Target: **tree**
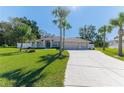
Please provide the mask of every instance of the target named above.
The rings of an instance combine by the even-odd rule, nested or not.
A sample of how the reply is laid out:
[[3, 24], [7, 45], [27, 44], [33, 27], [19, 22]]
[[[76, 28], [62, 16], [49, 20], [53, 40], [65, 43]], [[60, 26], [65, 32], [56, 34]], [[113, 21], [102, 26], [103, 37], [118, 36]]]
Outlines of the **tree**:
[[23, 23], [30, 27], [32, 29], [31, 34], [29, 38], [29, 39], [32, 38], [33, 40], [33, 37], [39, 39], [41, 36], [40, 31], [41, 33], [41, 31], [37, 25], [37, 24], [34, 20], [30, 20], [25, 17], [20, 18], [18, 17], [13, 17], [15, 18], [11, 18], [6, 22], [7, 21], [3, 22], [5, 21], [0, 22], [0, 46], [4, 45], [5, 44], [9, 45], [10, 46], [16, 46], [17, 42], [19, 42], [19, 40], [17, 39], [19, 39], [15, 32], [16, 32], [14, 28], [13, 27], [13, 23], [14, 25], [16, 21], [17, 22]]
[[20, 17], [16, 17], [14, 18], [10, 18], [10, 20], [12, 23], [16, 21], [18, 21], [27, 25], [31, 27], [32, 31], [32, 33], [37, 37], [35, 38], [40, 39], [41, 35], [40, 36], [40, 31], [41, 31], [37, 25], [37, 22], [33, 20], [31, 20], [25, 17], [22, 17], [18, 18]]
[[119, 31], [118, 29], [119, 40], [118, 43], [119, 41], [118, 46], [118, 54], [119, 56], [123, 56], [122, 49], [122, 37], [124, 33], [123, 31], [124, 29], [123, 30], [124, 20], [124, 12], [121, 12], [118, 17], [119, 18], [113, 19], [110, 20], [110, 24], [114, 26], [114, 27], [118, 27]]
[[96, 47], [103, 47], [103, 37], [98, 33], [97, 33], [95, 38], [94, 45]]
[[18, 39], [20, 42], [21, 43], [20, 48], [20, 52], [21, 52], [23, 45], [23, 43], [29, 39], [29, 36], [31, 39], [31, 35], [34, 35], [32, 34], [31, 33], [31, 28], [27, 25], [23, 23], [19, 22], [16, 22], [14, 25], [15, 33], [18, 38]]
[[112, 30], [112, 26], [109, 26], [105, 25], [103, 26], [98, 29], [98, 33], [100, 33], [100, 34], [103, 38], [103, 50], [105, 50], [106, 40], [106, 33], [109, 32], [109, 34]]
[[64, 51], [65, 41], [65, 31], [71, 29], [72, 28], [70, 24], [65, 20], [64, 22], [63, 20], [63, 49]]
[[0, 31], [1, 29], [0, 34], [1, 35], [0, 38], [1, 38], [0, 41], [0, 45], [6, 44], [9, 45], [14, 45], [15, 43], [15, 38], [13, 38], [13, 34], [12, 33], [13, 29], [12, 28], [12, 24], [9, 22], [0, 22]]
[[96, 27], [92, 25], [84, 25], [84, 27], [81, 27], [79, 30], [79, 32], [80, 38], [91, 41], [94, 41], [96, 34], [95, 29], [96, 31]]
[[60, 56], [61, 54], [63, 45], [61, 44], [63, 44], [62, 41], [63, 36], [62, 33], [64, 28], [63, 23], [66, 19], [69, 13], [69, 10], [68, 10], [63, 7], [59, 7], [57, 8], [54, 10], [53, 10], [52, 14], [54, 15], [55, 19], [54, 18], [53, 23], [57, 25], [57, 26], [60, 30]]
[[4, 43], [4, 32], [1, 28], [0, 30], [0, 45], [1, 47]]

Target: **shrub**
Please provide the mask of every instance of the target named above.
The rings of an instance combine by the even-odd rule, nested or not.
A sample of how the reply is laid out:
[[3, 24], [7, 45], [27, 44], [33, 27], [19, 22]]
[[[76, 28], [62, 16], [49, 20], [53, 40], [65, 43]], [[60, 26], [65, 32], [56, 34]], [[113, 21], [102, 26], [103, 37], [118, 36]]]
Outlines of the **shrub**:
[[2, 47], [6, 47], [5, 48], [9, 46], [7, 44], [3, 44]]
[[28, 53], [32, 53], [36, 51], [33, 49], [27, 51]]

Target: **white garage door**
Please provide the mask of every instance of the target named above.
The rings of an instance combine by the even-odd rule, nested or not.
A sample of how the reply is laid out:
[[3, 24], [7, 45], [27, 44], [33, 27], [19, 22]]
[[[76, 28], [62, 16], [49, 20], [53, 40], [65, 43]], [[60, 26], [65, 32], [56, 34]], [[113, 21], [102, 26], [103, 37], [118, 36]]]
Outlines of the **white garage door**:
[[72, 43], [68, 42], [70, 43], [65, 43], [65, 49], [70, 49], [74, 50], [85, 49], [87, 48], [87, 44], [86, 43], [82, 44], [84, 43]]

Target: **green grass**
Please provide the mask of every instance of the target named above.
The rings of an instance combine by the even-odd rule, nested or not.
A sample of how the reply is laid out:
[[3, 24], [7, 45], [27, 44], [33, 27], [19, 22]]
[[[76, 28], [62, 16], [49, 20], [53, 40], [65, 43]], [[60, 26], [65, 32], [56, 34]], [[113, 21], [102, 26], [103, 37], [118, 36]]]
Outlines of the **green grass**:
[[64, 56], [62, 57], [58, 56], [58, 51], [54, 49], [48, 50], [36, 49], [36, 52], [32, 53], [17, 52], [19, 51], [19, 49], [13, 48], [0, 48], [0, 86], [2, 87], [6, 86], [7, 87], [16, 86], [14, 87], [19, 87], [23, 86], [28, 87], [58, 87], [63, 86], [65, 70], [68, 59], [68, 55], [69, 55], [67, 51], [65, 51], [63, 52]]
[[[118, 53], [118, 49], [116, 48], [106, 48], [105, 52], [102, 48], [96, 48], [96, 50], [103, 52], [103, 53], [115, 58], [119, 59], [120, 60], [124, 61], [124, 56], [121, 57], [117, 55]], [[123, 52], [124, 54], [124, 49]]]

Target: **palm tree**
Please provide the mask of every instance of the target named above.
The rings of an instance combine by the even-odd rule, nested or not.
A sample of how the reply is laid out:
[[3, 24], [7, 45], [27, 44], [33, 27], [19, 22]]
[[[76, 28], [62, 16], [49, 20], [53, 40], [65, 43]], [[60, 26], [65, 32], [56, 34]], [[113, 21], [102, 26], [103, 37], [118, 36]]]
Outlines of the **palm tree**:
[[118, 55], [121, 56], [123, 55], [122, 50], [122, 40], [123, 32], [124, 18], [124, 12], [121, 12], [118, 17], [119, 18], [113, 19], [110, 20], [110, 24], [114, 26], [114, 27], [118, 27], [119, 28], [118, 33], [119, 37], [118, 46]]
[[105, 50], [105, 49], [106, 39], [105, 41], [106, 37], [106, 33], [109, 32], [113, 31], [112, 30], [112, 26], [107, 26], [105, 25], [101, 27], [98, 29], [98, 33], [99, 32], [102, 37], [103, 35], [103, 50]]
[[23, 43], [29, 39], [30, 39], [35, 36], [31, 33], [31, 28], [27, 25], [23, 23], [17, 22], [16, 22], [14, 26], [15, 32], [15, 33], [18, 37], [20, 41], [21, 45], [20, 46], [20, 53], [22, 51]]
[[69, 13], [69, 11], [63, 7], [59, 7], [57, 8], [54, 10], [53, 10], [52, 14], [54, 15], [55, 19], [54, 18], [53, 23], [55, 23], [60, 30], [60, 55], [62, 51], [62, 49], [63, 45], [62, 47], [62, 42], [63, 34], [62, 36], [63, 28], [63, 21], [65, 21]]
[[65, 34], [66, 30], [68, 30], [72, 28], [70, 24], [68, 23], [67, 23], [66, 19], [63, 23], [63, 49], [64, 51], [65, 39]]

